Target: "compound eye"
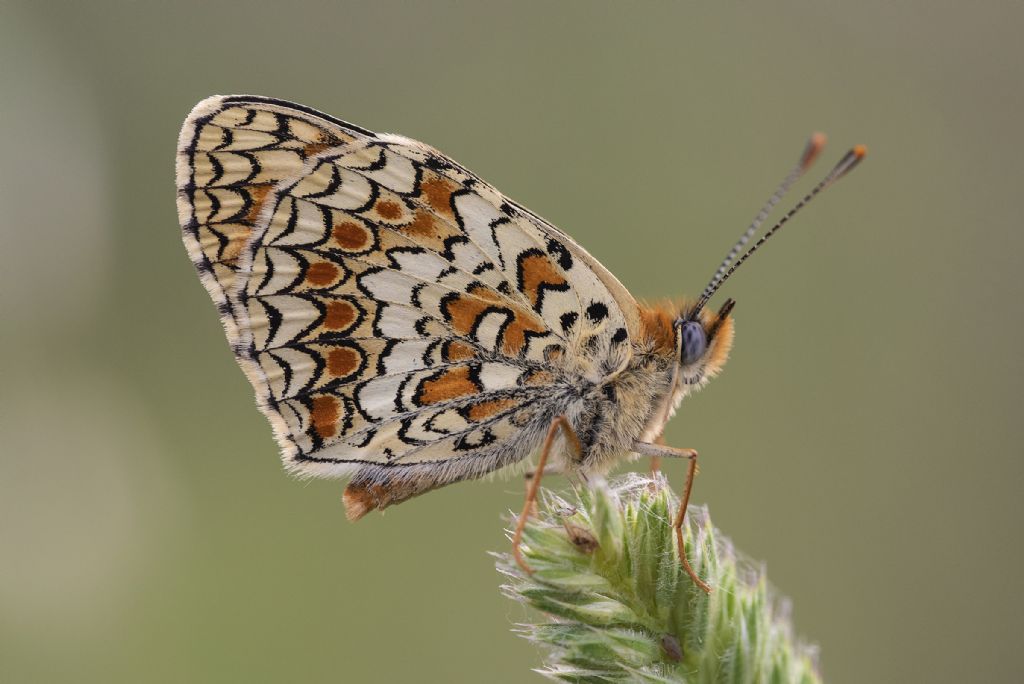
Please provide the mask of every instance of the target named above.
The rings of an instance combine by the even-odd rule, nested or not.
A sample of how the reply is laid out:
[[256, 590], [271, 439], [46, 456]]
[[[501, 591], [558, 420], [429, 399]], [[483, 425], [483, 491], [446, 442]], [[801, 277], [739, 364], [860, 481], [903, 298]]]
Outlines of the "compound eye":
[[681, 333], [682, 337], [682, 353], [681, 364], [685, 366], [696, 362], [702, 358], [707, 346], [707, 339], [703, 326], [699, 323], [695, 321], [689, 321], [683, 324]]

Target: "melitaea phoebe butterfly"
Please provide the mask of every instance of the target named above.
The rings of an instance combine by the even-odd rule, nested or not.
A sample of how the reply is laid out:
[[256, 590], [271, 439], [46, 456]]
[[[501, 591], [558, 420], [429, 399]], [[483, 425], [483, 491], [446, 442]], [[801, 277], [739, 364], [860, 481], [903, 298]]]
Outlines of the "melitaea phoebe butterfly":
[[[682, 399], [720, 372], [733, 342], [732, 299], [714, 313], [705, 306], [723, 282], [805, 203], [860, 162], [865, 148], [853, 148], [815, 189], [744, 254], [739, 253], [789, 186], [806, 170], [823, 146], [823, 137], [814, 135], [797, 165], [731, 251], [699, 298], [676, 305], [645, 306], [637, 302], [615, 277], [567, 235], [510, 199], [451, 159], [423, 143], [393, 134], [378, 134], [294, 103], [256, 96], [215, 96], [198, 103], [182, 126], [177, 157], [178, 210], [186, 248], [219, 311], [232, 349], [256, 392], [259, 408], [269, 418], [287, 470], [305, 476], [350, 478], [343, 497], [347, 516], [353, 520], [430, 490], [513, 466], [539, 451], [538, 474], [547, 464], [568, 474], [600, 474], [630, 455], [683, 457], [690, 461], [683, 499], [675, 521], [681, 563], [689, 570], [680, 532], [696, 463], [696, 451], [658, 445], [665, 425]], [[534, 477], [513, 543], [517, 560], [529, 572], [519, 552], [520, 534], [540, 480]]]

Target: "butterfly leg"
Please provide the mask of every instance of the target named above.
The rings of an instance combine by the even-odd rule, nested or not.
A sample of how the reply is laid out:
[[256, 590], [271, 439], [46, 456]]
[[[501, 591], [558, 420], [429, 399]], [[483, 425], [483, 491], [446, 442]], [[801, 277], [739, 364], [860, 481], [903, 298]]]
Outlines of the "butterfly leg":
[[557, 416], [552, 421], [547, 432], [533, 477], [529, 479], [529, 484], [522, 512], [518, 517], [517, 524], [513, 534], [512, 545], [513, 556], [521, 569], [528, 575], [532, 575], [533, 571], [522, 556], [520, 547], [522, 535], [527, 520], [535, 505], [537, 493], [545, 468], [548, 457], [558, 433], [562, 432], [578, 460], [582, 454], [582, 446], [575, 432], [565, 416]]
[[[544, 475], [561, 474], [561, 468], [551, 465], [547, 465], [542, 472], [538, 469], [528, 471], [525, 473], [526, 491], [528, 497], [534, 479], [538, 479]], [[530, 515], [537, 516], [537, 503], [534, 499], [530, 511]]]
[[[656, 456], [651, 456], [650, 465], [650, 474], [653, 479], [661, 470], [661, 455]], [[665, 446], [664, 436], [663, 433], [657, 436], [654, 442], [657, 446]]]
[[672, 526], [676, 536], [678, 554], [683, 567], [694, 583], [707, 593], [711, 593], [712, 587], [698, 577], [690, 565], [685, 552], [682, 528], [689, 501], [697, 465], [697, 451], [692, 449], [682, 449], [663, 445], [638, 442], [633, 446], [633, 452], [654, 457], [684, 458], [689, 460], [686, 479], [679, 507]]

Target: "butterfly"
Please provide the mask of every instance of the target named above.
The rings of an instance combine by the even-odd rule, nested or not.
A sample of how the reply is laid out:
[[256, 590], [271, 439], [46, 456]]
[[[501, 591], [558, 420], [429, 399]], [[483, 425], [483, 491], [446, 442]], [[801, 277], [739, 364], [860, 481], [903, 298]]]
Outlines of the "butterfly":
[[[675, 521], [680, 559], [698, 585], [711, 590], [688, 566], [680, 531], [696, 464], [697, 452], [658, 444], [665, 425], [683, 398], [720, 373], [733, 343], [732, 299], [714, 313], [705, 306], [721, 284], [805, 202], [854, 167], [865, 154], [862, 146], [850, 151], [812, 193], [740, 258], [738, 254], [782, 195], [816, 157], [825, 141], [813, 137], [797, 165], [720, 267], [698, 300], [649, 307], [636, 301], [618, 279], [570, 237], [431, 146], [399, 135], [379, 134], [294, 103], [259, 96], [213, 96], [198, 103], [183, 124], [176, 156], [177, 207], [186, 249], [219, 312], [231, 348], [254, 389], [259, 408], [269, 420], [287, 470], [299, 476], [349, 478], [342, 501], [352, 520], [439, 487], [513, 467], [539, 451], [538, 474], [546, 469], [584, 476], [603, 473], [629, 455], [681, 457], [690, 461], [684, 497]], [[513, 541], [517, 560], [529, 571], [519, 551], [520, 534], [540, 477], [535, 477]]]

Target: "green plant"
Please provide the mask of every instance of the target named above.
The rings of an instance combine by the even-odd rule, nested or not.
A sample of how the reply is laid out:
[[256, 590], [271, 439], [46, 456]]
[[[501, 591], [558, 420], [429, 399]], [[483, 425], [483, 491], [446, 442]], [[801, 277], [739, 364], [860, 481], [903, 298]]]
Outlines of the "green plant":
[[763, 572], [740, 563], [730, 542], [713, 528], [706, 509], [690, 507], [684, 531], [685, 551], [695, 571], [715, 588], [710, 595], [697, 588], [679, 564], [671, 520], [678, 501], [662, 478], [652, 479], [632, 474], [610, 485], [603, 482], [577, 489], [572, 502], [543, 489], [539, 514], [529, 521], [523, 535], [523, 553], [534, 573], [526, 574], [508, 554], [498, 554], [498, 568], [506, 577], [505, 594], [546, 614], [546, 621], [518, 626], [518, 633], [549, 651], [545, 669], [538, 671], [556, 680], [575, 682], [820, 682], [811, 649], [795, 640], [786, 612], [772, 596]]

